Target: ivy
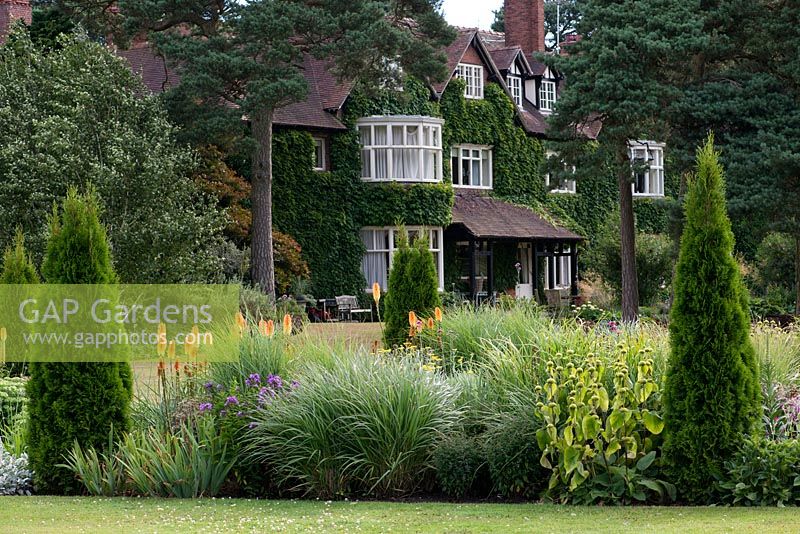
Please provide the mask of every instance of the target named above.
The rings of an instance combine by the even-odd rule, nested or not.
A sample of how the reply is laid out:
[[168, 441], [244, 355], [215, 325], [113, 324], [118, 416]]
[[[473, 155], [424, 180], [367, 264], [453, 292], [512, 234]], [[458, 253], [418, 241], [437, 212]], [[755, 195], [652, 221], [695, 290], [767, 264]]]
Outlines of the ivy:
[[[307, 133], [284, 131], [276, 133], [274, 158], [275, 180], [275, 227], [296, 238], [311, 269], [313, 290], [317, 297], [361, 293], [366, 285], [360, 270], [364, 248], [359, 237], [359, 228], [367, 226], [392, 226], [400, 222], [408, 225], [447, 226], [451, 220], [454, 192], [450, 180], [450, 147], [460, 143], [492, 146], [493, 164], [493, 195], [513, 203], [529, 206], [547, 220], [567, 227], [584, 236], [594, 236], [617, 202], [616, 181], [610, 176], [585, 176], [578, 173], [578, 193], [573, 195], [548, 194], [543, 175], [545, 146], [542, 140], [528, 135], [517, 122], [515, 105], [497, 84], [487, 83], [482, 100], [464, 99], [464, 81], [454, 78], [438, 102], [431, 99], [429, 87], [409, 77], [401, 91], [367, 92], [357, 87], [348, 98], [341, 120], [349, 129], [331, 136], [331, 172], [316, 172], [311, 169], [312, 139]], [[367, 183], [361, 181], [360, 145], [355, 125], [359, 118], [373, 115], [423, 115], [443, 118], [445, 122], [442, 130], [444, 183], [439, 184]], [[648, 232], [666, 231], [669, 215], [668, 201], [637, 199], [635, 205], [639, 227]], [[495, 248], [495, 287], [499, 290], [515, 287], [516, 244], [496, 243]], [[459, 282], [460, 267], [452, 243], [445, 243], [445, 288]], [[667, 181], [667, 195], [677, 193], [677, 184]]]

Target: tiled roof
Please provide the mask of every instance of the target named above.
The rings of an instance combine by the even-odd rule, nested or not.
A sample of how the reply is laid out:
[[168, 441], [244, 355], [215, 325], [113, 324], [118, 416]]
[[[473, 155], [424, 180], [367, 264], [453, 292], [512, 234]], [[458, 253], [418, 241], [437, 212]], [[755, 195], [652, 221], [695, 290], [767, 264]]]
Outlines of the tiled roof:
[[303, 65], [304, 75], [308, 84], [308, 93], [305, 100], [281, 108], [275, 111], [274, 121], [275, 125], [298, 126], [322, 129], [343, 130], [347, 128], [329, 111], [338, 111], [344, 103], [352, 87], [352, 82], [339, 82], [332, 73], [329, 62], [306, 56]]
[[537, 134], [545, 134], [548, 128], [545, 116], [533, 105], [532, 105], [527, 99], [523, 99], [523, 109], [518, 110], [518, 116], [523, 126], [528, 133]]
[[580, 241], [584, 238], [565, 228], [551, 224], [529, 208], [508, 203], [498, 199], [474, 193], [464, 193], [458, 192], [455, 197], [452, 218], [452, 223], [464, 226], [469, 233], [476, 237], [482, 238], [535, 239], [554, 239], [570, 241]]
[[457, 37], [445, 50], [447, 61], [448, 77], [445, 81], [434, 83], [433, 88], [439, 94], [443, 93], [451, 78], [458, 64], [461, 60], [477, 32], [475, 28], [457, 28]]
[[130, 65], [132, 72], [141, 76], [145, 85], [152, 93], [156, 94], [161, 93], [180, 82], [180, 78], [175, 72], [168, 68], [163, 57], [159, 55], [146, 43], [135, 43], [130, 49], [124, 50], [119, 49], [114, 51], [117, 55], [125, 59]]
[[513, 47], [501, 48], [489, 48], [490, 54], [498, 69], [503, 70], [509, 70], [517, 56], [521, 52], [521, 48], [517, 46]]

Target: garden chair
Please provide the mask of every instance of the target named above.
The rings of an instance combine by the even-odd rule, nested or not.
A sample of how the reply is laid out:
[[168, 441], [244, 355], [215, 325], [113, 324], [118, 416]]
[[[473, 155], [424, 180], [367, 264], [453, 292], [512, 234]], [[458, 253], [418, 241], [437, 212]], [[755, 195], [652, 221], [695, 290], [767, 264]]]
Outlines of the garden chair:
[[344, 295], [335, 297], [336, 300], [339, 318], [343, 320], [353, 320], [353, 314], [362, 314], [369, 313], [371, 317], [372, 312], [372, 308], [359, 308], [358, 300], [356, 296]]

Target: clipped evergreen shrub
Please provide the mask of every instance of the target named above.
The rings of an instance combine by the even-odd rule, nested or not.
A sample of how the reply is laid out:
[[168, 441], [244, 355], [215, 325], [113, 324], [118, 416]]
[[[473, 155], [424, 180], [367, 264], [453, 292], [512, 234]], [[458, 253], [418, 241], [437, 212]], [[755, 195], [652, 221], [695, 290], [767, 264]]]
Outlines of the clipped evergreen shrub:
[[750, 340], [747, 296], [733, 252], [734, 240], [726, 210], [723, 171], [713, 144], [713, 137], [709, 137], [707, 144], [698, 150], [696, 175], [691, 181], [685, 201], [685, 223], [674, 285], [675, 295], [670, 324], [671, 351], [664, 392], [666, 434], [663, 452], [670, 478], [684, 499], [698, 503], [714, 500], [715, 481], [722, 473], [724, 463], [732, 458], [747, 435], [754, 430], [760, 407], [757, 360]]
[[[0, 284], [35, 284], [39, 283], [39, 277], [30, 255], [25, 249], [24, 240], [24, 236], [20, 228], [18, 229], [12, 246], [8, 247], [5, 251], [3, 257], [3, 262], [2, 273], [0, 273]], [[25, 375], [27, 372], [27, 365], [21, 362], [16, 362], [6, 363], [0, 360], [0, 371], [4, 369], [10, 375]]]
[[[64, 494], [79, 492], [81, 486], [69, 470], [61, 466], [76, 441], [83, 447], [102, 448], [108, 441], [111, 429], [118, 434], [128, 429], [129, 406], [132, 394], [132, 373], [129, 363], [105, 362], [85, 363], [32, 363], [30, 367], [31, 377], [27, 385], [29, 401], [29, 433], [28, 437], [30, 464], [35, 476], [34, 481], [38, 492]], [[117, 278], [113, 268], [105, 230], [99, 221], [99, 208], [93, 193], [80, 195], [72, 188], [63, 202], [62, 208], [54, 210], [50, 223], [50, 234], [42, 270], [45, 282], [55, 284], [115, 284]]]
[[435, 308], [441, 304], [438, 288], [438, 279], [433, 257], [427, 239], [421, 237], [409, 244], [404, 228], [400, 228], [398, 248], [393, 258], [393, 262], [389, 277], [384, 314], [385, 323], [384, 334], [384, 342], [387, 347], [401, 344], [409, 338], [409, 312], [414, 311], [419, 318], [432, 317]]

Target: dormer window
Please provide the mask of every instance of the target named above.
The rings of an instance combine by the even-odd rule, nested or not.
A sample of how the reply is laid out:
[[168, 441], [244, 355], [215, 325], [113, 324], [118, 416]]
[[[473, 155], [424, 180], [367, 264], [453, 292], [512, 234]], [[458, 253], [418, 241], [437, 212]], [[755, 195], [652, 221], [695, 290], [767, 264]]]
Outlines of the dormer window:
[[443, 119], [421, 116], [377, 116], [359, 119], [357, 125], [361, 146], [362, 165], [361, 180], [368, 181], [440, 182], [442, 178], [442, 148], [441, 131]]
[[550, 112], [553, 111], [556, 100], [556, 82], [552, 80], [543, 79], [540, 83], [539, 100], [540, 98], [540, 111]]
[[629, 141], [629, 153], [633, 174], [633, 195], [640, 197], [664, 197], [664, 144], [650, 141]]
[[522, 107], [523, 103], [522, 78], [520, 76], [512, 75], [507, 76], [507, 82], [511, 95], [513, 101], [518, 107]]
[[483, 99], [483, 68], [481, 65], [463, 64], [459, 64], [456, 70], [457, 76], [466, 81], [465, 93], [465, 97], [469, 99]]

